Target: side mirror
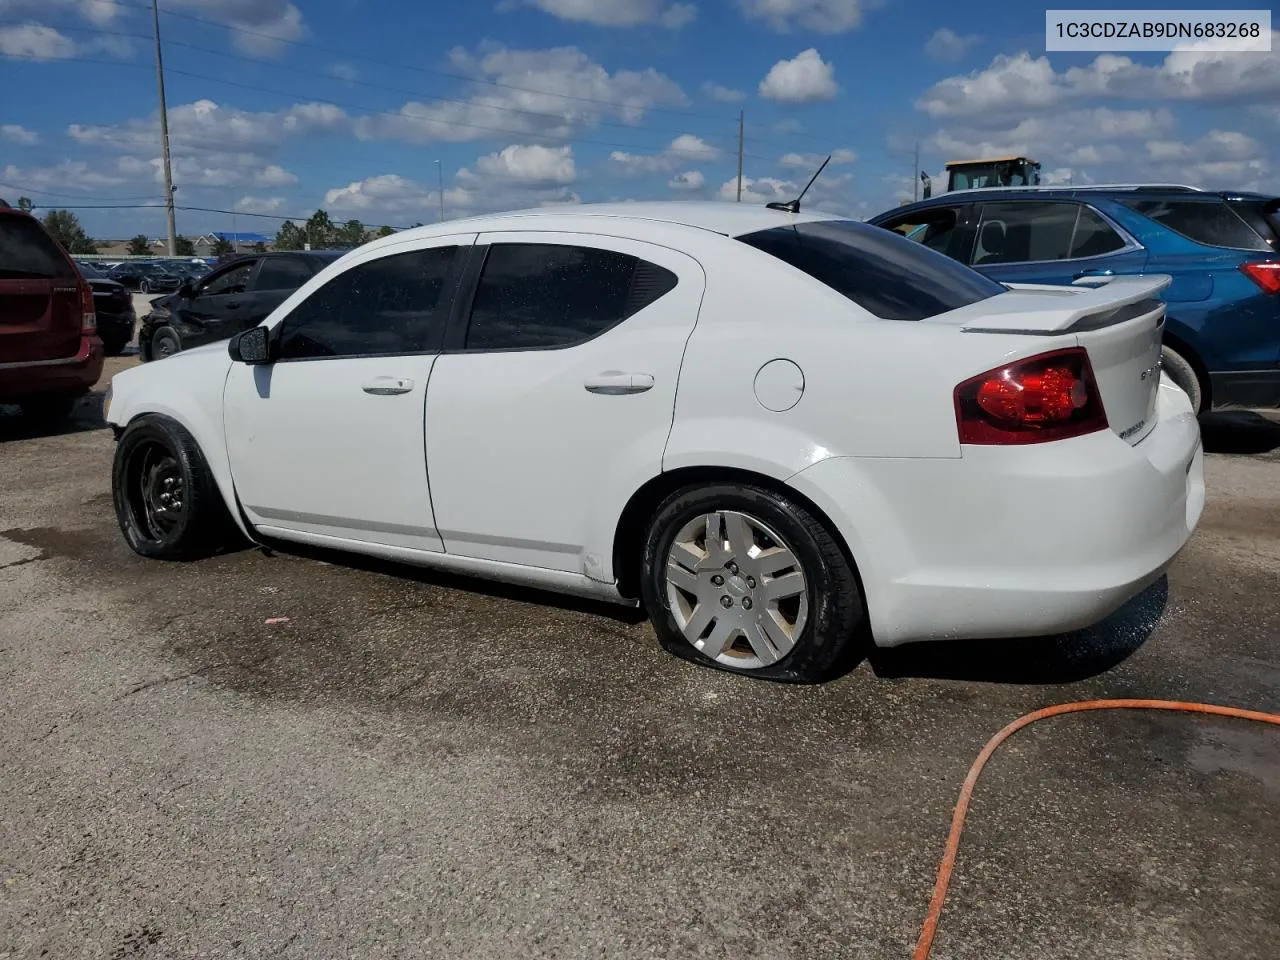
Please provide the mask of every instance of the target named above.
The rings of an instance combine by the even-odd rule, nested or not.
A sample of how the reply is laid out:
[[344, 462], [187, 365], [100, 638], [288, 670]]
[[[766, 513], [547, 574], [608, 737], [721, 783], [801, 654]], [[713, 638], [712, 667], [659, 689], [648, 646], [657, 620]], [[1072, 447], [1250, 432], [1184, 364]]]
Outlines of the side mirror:
[[242, 332], [231, 338], [228, 345], [229, 356], [235, 361], [251, 365], [261, 365], [271, 362], [271, 338], [269, 329], [264, 326], [256, 326]]

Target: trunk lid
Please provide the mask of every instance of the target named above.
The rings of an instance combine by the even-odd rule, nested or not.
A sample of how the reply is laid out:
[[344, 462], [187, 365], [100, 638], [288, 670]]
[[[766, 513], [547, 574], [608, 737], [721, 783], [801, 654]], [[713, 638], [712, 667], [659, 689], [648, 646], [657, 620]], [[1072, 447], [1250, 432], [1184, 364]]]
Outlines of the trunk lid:
[[1170, 276], [1124, 276], [1098, 287], [1011, 285], [1009, 292], [924, 321], [952, 324], [964, 331], [979, 334], [1014, 334], [1044, 336], [1046, 351], [1074, 342], [1087, 351], [1111, 430], [1131, 444], [1137, 444], [1154, 427], [1154, 411], [1160, 378], [1160, 360], [1166, 307], [1157, 295], [1171, 283]]
[[37, 221], [27, 215], [0, 213], [0, 364], [62, 359], [75, 356], [80, 346], [82, 318], [81, 279], [75, 267]]

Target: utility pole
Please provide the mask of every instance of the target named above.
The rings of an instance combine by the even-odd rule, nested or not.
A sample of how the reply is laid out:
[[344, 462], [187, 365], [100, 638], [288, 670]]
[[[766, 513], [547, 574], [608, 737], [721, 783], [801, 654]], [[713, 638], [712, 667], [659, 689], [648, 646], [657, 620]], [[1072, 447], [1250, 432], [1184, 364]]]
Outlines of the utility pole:
[[158, 8], [158, 0], [152, 0], [153, 18], [162, 141], [162, 151], [168, 236], [168, 250], [170, 256], [176, 256], [176, 229], [168, 127]]
[[743, 179], [744, 132], [744, 111], [740, 110], [738, 137], [737, 178], [737, 202], [741, 202], [742, 197]]
[[918, 193], [920, 182], [919, 142], [917, 141], [915, 145], [912, 180], [913, 184], [913, 203], [918, 199]]
[[439, 198], [440, 220], [442, 223], [445, 218], [444, 198], [443, 189], [443, 180], [442, 163], [438, 158], [435, 162], [438, 172], [438, 186]]

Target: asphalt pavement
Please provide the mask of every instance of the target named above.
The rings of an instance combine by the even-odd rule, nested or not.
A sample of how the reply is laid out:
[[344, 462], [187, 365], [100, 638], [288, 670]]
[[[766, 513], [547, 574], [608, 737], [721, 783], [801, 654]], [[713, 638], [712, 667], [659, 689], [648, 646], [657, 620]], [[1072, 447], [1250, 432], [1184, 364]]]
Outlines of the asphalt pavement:
[[[0, 415], [0, 958], [526, 957], [907, 958], [920, 927], [957, 790], [977, 750], [1004, 723], [1043, 705], [1095, 697], [1187, 698], [1280, 712], [1280, 424], [1247, 412], [1217, 417], [1206, 427], [1208, 502], [1200, 529], [1167, 578], [1097, 629], [1054, 639], [925, 645], [871, 655], [838, 680], [818, 687], [779, 686], [698, 669], [662, 653], [646, 624], [624, 611], [337, 555], [241, 551], [189, 565], [149, 562], [130, 553], [116, 529], [108, 486], [113, 443], [93, 394], [64, 433], [37, 436], [10, 410]], [[1260, 725], [1178, 716], [1115, 713], [1065, 717], [1025, 730], [997, 755], [978, 785], [934, 959], [1275, 958], [1280, 926], [1280, 733]], [[1071, 536], [1070, 504], [1046, 505], [1045, 537]]]

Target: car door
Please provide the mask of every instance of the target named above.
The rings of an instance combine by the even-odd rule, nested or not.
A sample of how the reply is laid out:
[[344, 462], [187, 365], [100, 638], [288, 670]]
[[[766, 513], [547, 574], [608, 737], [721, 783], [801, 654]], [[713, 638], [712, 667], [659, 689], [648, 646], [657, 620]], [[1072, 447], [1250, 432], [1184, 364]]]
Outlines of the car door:
[[179, 333], [187, 343], [207, 343], [229, 338], [245, 327], [240, 318], [247, 312], [250, 284], [258, 265], [258, 259], [247, 259], [230, 265], [220, 271], [211, 274], [197, 286], [192, 296], [178, 302], [175, 317], [179, 324]]
[[240, 329], [247, 329], [260, 323], [277, 307], [314, 275], [312, 267], [300, 258], [287, 256], [267, 256], [262, 259], [261, 265], [251, 281], [251, 288], [245, 296], [238, 320]]
[[472, 261], [482, 259], [470, 305], [458, 313], [427, 390], [427, 456], [438, 527], [448, 553], [603, 577], [602, 557], [588, 549], [595, 518], [616, 522], [616, 512], [641, 482], [658, 472], [672, 420], [683, 348], [695, 324], [706, 279], [695, 260], [668, 248], [620, 238], [538, 232], [482, 234]]
[[373, 544], [439, 552], [442, 547], [433, 515], [424, 451], [423, 420], [427, 383], [442, 341], [462, 259], [476, 235], [464, 234], [367, 250], [310, 290], [272, 325], [273, 363], [262, 365], [233, 364], [224, 391], [225, 434], [235, 488], [248, 518], [268, 535], [359, 550]]
[[977, 212], [977, 224], [969, 263], [985, 274], [1003, 283], [1086, 284], [1106, 282], [1107, 277], [1142, 272], [1147, 253], [1092, 207], [1079, 202], [1059, 200], [985, 201]]

